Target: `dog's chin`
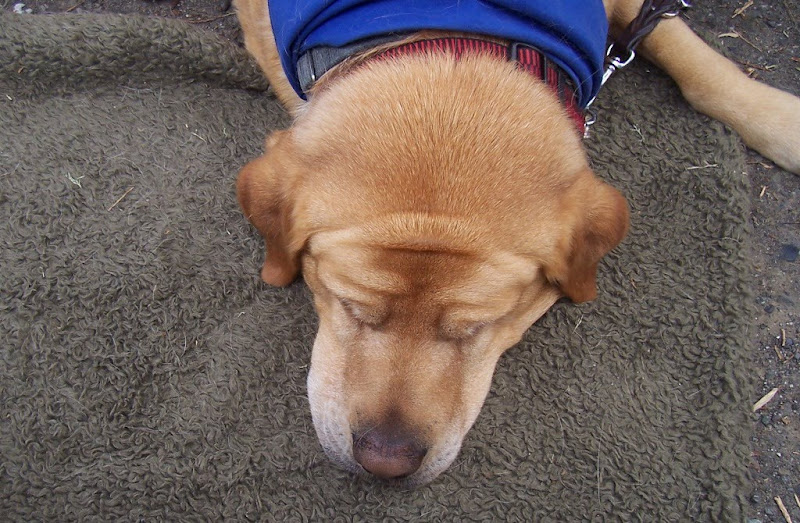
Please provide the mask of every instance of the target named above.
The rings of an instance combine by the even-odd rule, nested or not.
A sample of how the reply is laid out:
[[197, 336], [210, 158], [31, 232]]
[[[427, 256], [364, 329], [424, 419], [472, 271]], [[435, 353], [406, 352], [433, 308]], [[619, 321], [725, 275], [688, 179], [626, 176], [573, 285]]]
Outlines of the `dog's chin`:
[[[326, 455], [338, 467], [355, 474], [373, 477], [354, 459], [352, 445], [352, 433], [346, 411], [343, 406], [338, 388], [329, 382], [326, 384], [321, 382], [312, 365], [308, 378], [308, 394], [313, 423], [320, 443]], [[449, 467], [456, 457], [460, 449], [464, 434], [454, 433], [439, 442], [429, 450], [419, 469], [411, 475], [402, 478], [382, 481], [399, 488], [415, 488], [430, 482]]]

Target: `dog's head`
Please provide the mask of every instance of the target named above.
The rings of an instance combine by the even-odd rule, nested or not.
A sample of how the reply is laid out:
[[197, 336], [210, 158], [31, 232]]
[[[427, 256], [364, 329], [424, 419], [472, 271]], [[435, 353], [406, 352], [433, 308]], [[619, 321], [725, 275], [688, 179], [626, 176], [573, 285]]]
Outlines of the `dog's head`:
[[[431, 480], [452, 462], [487, 393], [497, 359], [562, 295], [578, 302], [595, 298], [597, 265], [602, 256], [619, 243], [627, 230], [628, 214], [624, 197], [589, 171], [578, 138], [550, 91], [505, 64], [476, 59], [453, 63], [444, 59], [423, 65], [414, 60], [368, 67], [353, 73], [317, 95], [291, 129], [271, 135], [265, 155], [244, 167], [238, 181], [238, 196], [245, 213], [266, 240], [267, 254], [261, 277], [270, 284], [287, 285], [301, 269], [313, 294], [320, 321], [307, 384], [311, 409], [319, 439], [330, 458], [346, 468], [415, 484]], [[394, 82], [379, 91], [374, 86], [388, 76]], [[437, 75], [450, 78], [444, 86]]]

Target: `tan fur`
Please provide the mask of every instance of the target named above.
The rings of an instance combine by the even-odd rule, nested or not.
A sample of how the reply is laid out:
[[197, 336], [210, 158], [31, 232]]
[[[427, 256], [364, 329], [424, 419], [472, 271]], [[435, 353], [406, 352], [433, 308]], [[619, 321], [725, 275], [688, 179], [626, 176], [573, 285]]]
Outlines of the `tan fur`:
[[[511, 64], [486, 57], [468, 57], [457, 62], [444, 55], [373, 61], [340, 68], [322, 79], [306, 104], [294, 94], [280, 68], [264, 0], [236, 0], [247, 47], [255, 55], [279, 97], [296, 118], [290, 130], [277, 132], [267, 140], [267, 153], [241, 169], [237, 190], [245, 214], [266, 240], [267, 255], [261, 277], [273, 285], [288, 285], [302, 269], [321, 319], [308, 380], [310, 406], [319, 438], [329, 457], [344, 467], [359, 472], [354, 447], [380, 463], [388, 452], [393, 457], [372, 472], [390, 478], [422, 454], [406, 481], [412, 485], [428, 481], [445, 469], [454, 458], [487, 393], [496, 361], [562, 295], [581, 302], [595, 298], [597, 262], [623, 239], [629, 223], [625, 198], [591, 172], [574, 126], [548, 88]], [[678, 20], [669, 20], [645, 44], [645, 52], [674, 76], [694, 105], [736, 126], [752, 144], [764, 142], [779, 150], [772, 156], [788, 167], [798, 166], [798, 154], [784, 143], [797, 142], [800, 101], [783, 94], [784, 115], [752, 115], [771, 105], [777, 91], [762, 85], [765, 95], [721, 102], [715, 83], [752, 88], [751, 81], [709, 50]], [[613, 28], [622, 26], [639, 9], [634, 0], [606, 1]], [[700, 64], [728, 76], [709, 83], [701, 74]], [[676, 40], [683, 46], [679, 57], [662, 47]]]

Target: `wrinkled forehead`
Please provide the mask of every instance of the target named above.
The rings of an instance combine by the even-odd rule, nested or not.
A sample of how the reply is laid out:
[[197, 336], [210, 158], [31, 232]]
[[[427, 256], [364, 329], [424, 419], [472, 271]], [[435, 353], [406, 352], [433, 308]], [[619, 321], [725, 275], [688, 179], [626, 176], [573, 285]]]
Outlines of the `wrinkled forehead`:
[[539, 267], [532, 261], [507, 252], [481, 252], [436, 244], [387, 245], [354, 236], [340, 235], [322, 235], [311, 240], [310, 252], [316, 266], [317, 277], [332, 293], [358, 301], [374, 301], [376, 297], [391, 297], [412, 296], [454, 305], [506, 308], [513, 291], [524, 288], [537, 277]]

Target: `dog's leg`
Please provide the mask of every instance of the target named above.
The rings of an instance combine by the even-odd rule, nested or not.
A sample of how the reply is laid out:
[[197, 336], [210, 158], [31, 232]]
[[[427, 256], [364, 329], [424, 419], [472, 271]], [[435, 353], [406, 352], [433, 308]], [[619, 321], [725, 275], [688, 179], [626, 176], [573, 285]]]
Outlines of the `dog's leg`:
[[[640, 48], [645, 56], [665, 71], [676, 81], [684, 96], [695, 109], [727, 124], [739, 133], [747, 145], [769, 158], [785, 169], [800, 174], [800, 99], [747, 77], [735, 64], [713, 50], [679, 18], [662, 20], [653, 32], [644, 39]], [[606, 0], [605, 3], [611, 27], [612, 35], [626, 26], [637, 15], [643, 0]]]
[[278, 52], [272, 32], [267, 2], [263, 0], [233, 0], [240, 23], [244, 30], [245, 47], [256, 59], [280, 101], [292, 115], [296, 114], [304, 102], [294, 91], [284, 73]]

